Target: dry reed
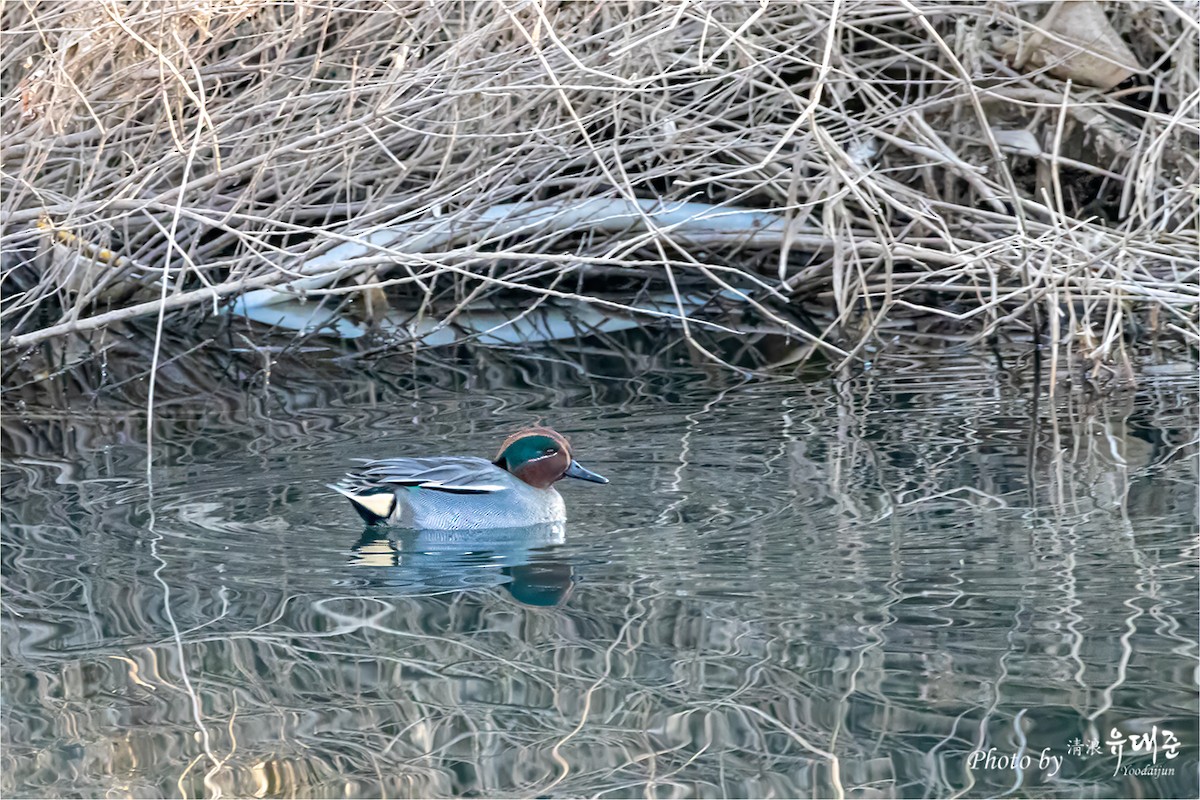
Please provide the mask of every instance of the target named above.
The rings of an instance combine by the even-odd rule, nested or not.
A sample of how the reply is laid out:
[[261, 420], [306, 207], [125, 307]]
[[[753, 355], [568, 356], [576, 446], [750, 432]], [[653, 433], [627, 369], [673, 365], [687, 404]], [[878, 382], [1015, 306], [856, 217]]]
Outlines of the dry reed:
[[[934, 324], [968, 341], [1038, 336], [1051, 351], [1099, 374], [1130, 375], [1130, 341], [1197, 343], [1198, 42], [1200, 27], [1183, 6], [1161, 1], [1106, 6], [1111, 34], [1137, 63], [1113, 68], [1129, 80], [1107, 90], [1086, 86], [1117, 78], [1092, 75], [1052, 19], [1093, 3], [916, 3], [905, 0], [792, 4], [739, 2], [652, 4], [509, 2], [279, 3], [258, 1], [8, 3], [3, 9], [3, 340], [10, 351], [139, 317], [167, 316], [168, 329], [191, 323], [183, 308], [211, 315], [228, 299], [295, 280], [313, 256], [383, 227], [437, 225], [460, 233], [428, 249], [382, 246], [338, 268], [336, 284], [314, 293], [324, 302], [393, 303], [442, 319], [485, 297], [562, 298], [628, 308], [645, 287], [735, 289], [755, 315], [805, 344], [800, 361], [819, 347], [843, 362]], [[646, 220], [642, 231], [595, 230], [580, 222], [521, 235], [479, 223], [500, 204], [541, 203], [560, 207], [595, 199], [699, 202], [772, 211], [787, 224], [785, 236], [703, 243]], [[811, 329], [793, 322], [789, 307], [817, 321]]]

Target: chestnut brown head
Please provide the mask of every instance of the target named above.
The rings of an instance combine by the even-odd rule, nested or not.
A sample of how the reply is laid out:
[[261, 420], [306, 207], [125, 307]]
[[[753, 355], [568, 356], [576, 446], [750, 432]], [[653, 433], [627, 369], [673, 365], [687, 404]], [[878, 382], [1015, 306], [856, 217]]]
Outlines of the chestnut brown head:
[[505, 440], [494, 463], [535, 488], [547, 489], [564, 476], [599, 483], [608, 483], [607, 479], [582, 467], [572, 457], [569, 444], [566, 438], [551, 429], [542, 427], [530, 427], [517, 432]]

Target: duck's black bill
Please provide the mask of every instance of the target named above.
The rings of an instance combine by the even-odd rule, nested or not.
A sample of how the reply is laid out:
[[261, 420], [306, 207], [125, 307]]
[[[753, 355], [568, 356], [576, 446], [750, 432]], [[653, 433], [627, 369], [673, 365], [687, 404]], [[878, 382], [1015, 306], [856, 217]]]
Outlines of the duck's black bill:
[[572, 460], [567, 470], [563, 473], [565, 477], [569, 477], [602, 484], [609, 483], [608, 479], [583, 467], [576, 461]]

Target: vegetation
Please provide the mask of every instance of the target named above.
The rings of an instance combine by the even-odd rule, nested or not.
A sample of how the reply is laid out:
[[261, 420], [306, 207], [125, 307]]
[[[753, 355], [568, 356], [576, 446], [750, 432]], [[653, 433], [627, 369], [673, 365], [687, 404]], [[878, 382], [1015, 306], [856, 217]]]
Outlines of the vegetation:
[[[1053, 359], [1102, 374], [1131, 377], [1131, 341], [1195, 350], [1197, 342], [1199, 25], [1177, 4], [856, 2], [810, 3], [515, 3], [147, 2], [118, 5], [81, 0], [4, 6], [3, 339], [8, 355], [84, 333], [91, 348], [112, 324], [143, 319], [179, 333], [250, 292], [280, 288], [370, 321], [390, 306], [438, 324], [489, 298], [521, 307], [567, 301], [635, 311], [644, 292], [719, 292], [741, 332], [770, 330], [796, 341], [791, 363], [817, 352], [843, 363], [883, 346], [1039, 337]], [[646, 201], [746, 208], [772, 214], [769, 223], [731, 232], [676, 225], [646, 212]], [[591, 211], [599, 200], [616, 204], [630, 224], [606, 225]], [[496, 209], [544, 209], [545, 224], [527, 225]], [[701, 329], [684, 321], [681, 334], [716, 359]], [[382, 346], [414, 346], [402, 325], [382, 336]]]

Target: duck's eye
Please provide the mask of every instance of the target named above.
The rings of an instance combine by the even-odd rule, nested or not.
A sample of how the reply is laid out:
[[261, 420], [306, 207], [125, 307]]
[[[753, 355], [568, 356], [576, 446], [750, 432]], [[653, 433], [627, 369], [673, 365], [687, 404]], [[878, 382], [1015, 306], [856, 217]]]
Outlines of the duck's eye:
[[545, 456], [553, 456], [557, 455], [560, 451], [556, 448], [553, 447], [545, 449], [544, 453]]

